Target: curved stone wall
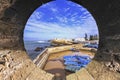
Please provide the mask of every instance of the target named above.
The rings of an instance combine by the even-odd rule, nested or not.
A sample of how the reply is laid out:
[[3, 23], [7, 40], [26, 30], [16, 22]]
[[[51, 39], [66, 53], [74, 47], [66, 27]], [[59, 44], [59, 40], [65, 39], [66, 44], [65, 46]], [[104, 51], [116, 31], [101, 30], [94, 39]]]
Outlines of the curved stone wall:
[[[32, 80], [49, 80], [53, 78], [53, 75], [46, 73], [35, 66], [29, 58], [25, 52], [23, 41], [23, 31], [27, 20], [34, 10], [41, 5], [51, 0], [0, 0], [0, 80], [4, 80], [2, 79], [9, 80], [25, 80], [23, 79]], [[103, 65], [107, 63], [111, 63], [111, 66], [115, 65], [114, 63], [120, 62], [120, 4], [120, 0], [96, 0], [72, 0], [75, 2], [83, 6], [89, 10], [95, 19], [97, 23], [99, 31], [100, 38], [99, 45], [98, 53], [96, 55], [95, 60], [99, 63], [103, 64]], [[45, 78], [45, 75], [43, 76], [38, 75], [38, 73], [42, 75], [45, 74], [50, 77], [51, 78]], [[119, 79], [118, 76], [116, 78], [112, 79], [111, 80], [120, 80], [120, 77]], [[110, 80], [109, 78], [104, 80]], [[104, 72], [100, 71], [98, 71], [102, 73]], [[93, 74], [92, 71], [91, 74]]]

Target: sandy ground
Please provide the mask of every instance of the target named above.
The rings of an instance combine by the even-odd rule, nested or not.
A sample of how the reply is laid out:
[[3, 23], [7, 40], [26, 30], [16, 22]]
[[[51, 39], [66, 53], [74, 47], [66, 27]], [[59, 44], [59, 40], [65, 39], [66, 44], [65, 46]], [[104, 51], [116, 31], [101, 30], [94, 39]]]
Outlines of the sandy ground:
[[62, 62], [59, 60], [49, 60], [46, 65], [44, 69], [46, 71], [55, 75], [56, 78], [61, 80], [65, 79], [66, 74], [65, 73], [63, 62]]
[[69, 51], [60, 52], [56, 53], [50, 55], [46, 64], [44, 68], [44, 70], [55, 75], [57, 79], [64, 80], [65, 80], [66, 75], [67, 75], [71, 74], [72, 73], [67, 71], [63, 68], [65, 67], [63, 63], [64, 63], [63, 58], [63, 56], [70, 55], [76, 55], [74, 54], [81, 55], [88, 55], [92, 57], [94, 57], [94, 55], [95, 53], [88, 51], [83, 51], [81, 49], [79, 54], [75, 52]]

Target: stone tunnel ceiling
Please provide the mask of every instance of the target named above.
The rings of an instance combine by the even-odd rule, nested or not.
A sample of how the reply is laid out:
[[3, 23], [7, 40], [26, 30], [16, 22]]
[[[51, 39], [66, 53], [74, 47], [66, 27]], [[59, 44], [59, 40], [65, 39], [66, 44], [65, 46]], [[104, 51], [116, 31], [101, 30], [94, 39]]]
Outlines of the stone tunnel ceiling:
[[[96, 21], [98, 26], [100, 39], [99, 42], [99, 47], [98, 52], [96, 55], [95, 59], [105, 62], [106, 61], [111, 61], [111, 59], [120, 61], [120, 0], [82, 0], [72, 0], [72, 1], [77, 3], [88, 9], [88, 11], [92, 14]], [[43, 4], [48, 2], [51, 0], [0, 0], [0, 50], [12, 50], [16, 51], [17, 50], [21, 50], [25, 51], [23, 41], [23, 31], [28, 18], [32, 14], [34, 10]], [[26, 53], [24, 56], [27, 56]], [[23, 57], [25, 58], [27, 57]]]
[[[35, 0], [37, 1], [29, 0], [25, 0], [27, 1], [21, 0], [1, 0], [0, 19], [0, 24], [1, 24], [0, 28], [0, 32], [1, 38], [7, 38], [5, 39], [12, 37], [11, 40], [7, 40], [2, 42], [1, 41], [0, 48], [5, 48], [12, 49], [17, 48], [24, 49], [23, 42], [23, 33], [24, 27], [27, 21], [27, 20], [34, 10], [41, 5], [51, 0]], [[120, 52], [120, 47], [119, 49], [120, 44], [119, 39], [120, 41], [120, 33], [119, 29], [120, 27], [120, 16], [119, 11], [120, 13], [120, 4], [119, 6], [120, 1], [118, 0], [114, 1], [110, 0], [104, 0], [106, 1], [99, 0], [95, 1], [93, 0], [72, 0], [75, 2], [83, 6], [89, 10], [95, 19], [97, 23], [99, 31], [100, 37], [100, 43], [98, 51], [103, 52], [105, 52], [104, 51], [109, 53], [111, 51], [115, 53], [116, 53]]]

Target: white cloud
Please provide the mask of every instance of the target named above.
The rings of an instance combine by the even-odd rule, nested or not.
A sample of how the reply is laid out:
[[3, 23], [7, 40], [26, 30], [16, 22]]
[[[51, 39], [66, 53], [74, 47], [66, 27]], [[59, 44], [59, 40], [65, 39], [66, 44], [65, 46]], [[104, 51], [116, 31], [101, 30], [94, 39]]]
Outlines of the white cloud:
[[50, 8], [52, 12], [57, 12], [58, 10], [57, 9], [52, 7], [53, 8]]
[[96, 25], [91, 25], [91, 23], [90, 25], [91, 21], [89, 21], [84, 24], [80, 26], [71, 26], [71, 27], [67, 25], [63, 26], [59, 25], [61, 24], [54, 23], [50, 23], [40, 22], [36, 20], [32, 21], [33, 22], [29, 21], [29, 24], [28, 22], [25, 29], [34, 32], [29, 34], [29, 32], [27, 33], [25, 33], [25, 37], [32, 35], [34, 35], [30, 37], [34, 37], [33, 36], [37, 38], [37, 37], [41, 38], [45, 38], [45, 36], [49, 38], [61, 37], [66, 38], [72, 38], [79, 37], [83, 37], [85, 33], [89, 33], [89, 34], [94, 32], [91, 31], [95, 31], [97, 30]]
[[63, 17], [57, 16], [56, 15], [56, 19], [60, 22], [63, 23], [67, 23], [68, 22], [68, 18], [64, 16]]
[[[92, 34], [98, 34], [97, 27], [97, 26], [94, 20], [89, 13], [88, 11], [87, 13], [84, 8], [82, 8], [80, 9], [85, 11], [85, 12], [80, 15], [76, 12], [72, 14], [71, 12], [64, 15], [64, 16], [60, 14], [56, 14], [60, 12], [58, 11], [57, 7], [52, 6], [52, 7], [48, 8], [53, 12], [54, 16], [53, 16], [49, 19], [54, 20], [54, 18], [56, 18], [58, 22], [59, 23], [51, 22], [52, 23], [48, 22], [43, 22], [39, 20], [38, 19], [42, 18], [45, 14], [46, 13], [38, 12], [34, 12], [34, 13], [30, 18], [27, 23], [26, 28], [25, 26], [25, 31], [26, 31], [24, 35], [25, 39], [26, 38], [28, 37], [33, 38], [31, 37], [36, 38], [42, 39], [51, 38], [59, 37], [70, 38], [83, 37], [85, 33]], [[71, 9], [70, 8], [67, 8], [63, 11], [67, 11]], [[77, 5], [75, 4], [74, 4], [75, 6]], [[85, 15], [87, 16], [84, 16]], [[72, 25], [73, 24], [75, 25]]]
[[70, 10], [70, 7], [66, 8], [63, 10], [66, 12]]
[[29, 20], [34, 21], [38, 19], [41, 19], [44, 15], [44, 13], [40, 12], [34, 11], [32, 15], [30, 17], [27, 22], [31, 21]]

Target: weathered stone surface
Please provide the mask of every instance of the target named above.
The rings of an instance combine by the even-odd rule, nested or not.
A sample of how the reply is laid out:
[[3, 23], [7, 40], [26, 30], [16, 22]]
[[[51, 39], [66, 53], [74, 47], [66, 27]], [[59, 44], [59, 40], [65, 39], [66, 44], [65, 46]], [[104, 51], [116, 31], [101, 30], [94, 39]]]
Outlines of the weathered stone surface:
[[75, 74], [71, 74], [67, 76], [66, 79], [67, 80], [78, 80], [77, 76]]
[[11, 1], [7, 0], [0, 0], [0, 16], [1, 16], [3, 11], [10, 6]]
[[78, 80], [82, 79], [85, 80], [94, 80], [94, 78], [90, 75], [92, 74], [89, 74], [87, 70], [84, 68], [83, 68], [74, 74], [77, 76]]
[[[4, 59], [5, 57], [5, 65], [1, 65], [0, 63], [0, 75], [2, 75], [1, 80], [27, 80], [25, 79], [32, 80], [43, 80], [41, 79], [45, 80], [49, 80], [50, 79], [51, 80], [54, 78], [54, 75], [47, 73], [46, 72], [39, 69], [29, 58], [24, 51], [19, 50], [15, 51], [16, 50], [12, 51], [14, 50], [3, 50], [5, 51], [0, 51], [0, 53], [4, 53], [3, 56]], [[45, 79], [47, 78], [45, 77], [49, 78], [49, 79]]]
[[105, 65], [103, 62], [99, 62], [95, 60], [93, 60], [86, 68], [86, 69], [92, 77], [96, 80], [120, 80], [120, 74], [113, 71], [114, 70], [110, 71], [109, 70]]
[[110, 62], [106, 62], [105, 65], [110, 69], [108, 70], [117, 71], [119, 72], [120, 70], [120, 64], [114, 61]]
[[[31, 71], [31, 70], [35, 68], [35, 65], [29, 60], [28, 56], [24, 53], [23, 34], [24, 27], [26, 22], [28, 18], [35, 9], [44, 3], [45, 3], [51, 0], [0, 0], [0, 50], [2, 50], [6, 49], [11, 50], [11, 51], [10, 55], [5, 56], [5, 65], [1, 64], [5, 67], [0, 69], [2, 70], [0, 73], [0, 80], [4, 79], [2, 78], [9, 80], [13, 79], [14, 80], [23, 80], [31, 73], [31, 79], [32, 77], [33, 76], [35, 79], [35, 75], [32, 75]], [[89, 10], [95, 19], [97, 23], [99, 31], [100, 38], [99, 45], [98, 54], [96, 54], [95, 59], [95, 60], [99, 61], [95, 63], [103, 62], [103, 65], [104, 65], [105, 62], [109, 62], [113, 61], [120, 62], [119, 57], [114, 57], [120, 55], [120, 4], [120, 0], [95, 0], [72, 0], [74, 1], [79, 4], [80, 4]], [[98, 77], [96, 80], [120, 80], [118, 77], [118, 79], [114, 78], [116, 75], [112, 76], [112, 73], [108, 71], [106, 73], [100, 76], [102, 76], [102, 77]], [[104, 71], [100, 70], [104, 68], [102, 67], [98, 71], [97, 67], [95, 67], [93, 70], [97, 69], [97, 73], [95, 70], [93, 74], [91, 75], [98, 76], [100, 73], [104, 73]], [[105, 75], [106, 77], [109, 73], [110, 77], [111, 78], [107, 79], [108, 78], [103, 79], [103, 76]], [[0, 53], [4, 54], [7, 51], [0, 51]], [[103, 66], [96, 63], [96, 66]], [[32, 65], [28, 68], [27, 66], [30, 66], [26, 64], [30, 64]]]

